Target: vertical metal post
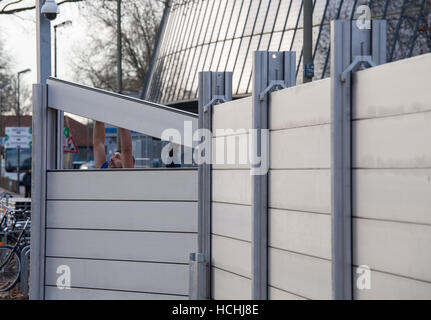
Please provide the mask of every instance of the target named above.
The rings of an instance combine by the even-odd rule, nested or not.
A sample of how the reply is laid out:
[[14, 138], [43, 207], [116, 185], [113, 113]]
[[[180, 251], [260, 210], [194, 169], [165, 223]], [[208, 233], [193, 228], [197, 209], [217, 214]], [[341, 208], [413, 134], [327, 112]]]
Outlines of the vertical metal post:
[[21, 149], [19, 145], [16, 147], [17, 155], [17, 183], [16, 192], [19, 196], [20, 192], [20, 151]]
[[418, 13], [415, 25], [413, 29], [413, 35], [411, 38], [410, 44], [409, 47], [409, 52], [408, 57], [412, 57], [414, 46], [417, 38], [417, 34], [419, 27], [420, 23], [424, 16], [424, 12], [425, 4], [426, 0], [422, 0], [419, 12]]
[[53, 29], [54, 29], [54, 77], [57, 77], [57, 25], [55, 25]]
[[[190, 278], [190, 299], [210, 299], [211, 295], [211, 279], [210, 275], [211, 247], [211, 188], [212, 184], [211, 177], [211, 163], [204, 162], [198, 166], [198, 253], [191, 255]], [[199, 72], [199, 129], [207, 130], [204, 138], [206, 143], [204, 152], [207, 159], [212, 161], [212, 135], [208, 133], [212, 132], [212, 109], [215, 104], [221, 103], [232, 100], [232, 72]]]
[[[56, 155], [57, 161], [57, 169], [63, 169], [64, 165], [64, 144], [63, 140], [64, 140], [63, 136], [64, 124], [64, 111], [57, 111], [57, 157]], [[54, 76], [57, 77], [58, 75], [57, 42], [57, 29], [68, 25], [73, 23], [69, 20], [53, 26], [54, 32]]]
[[[47, 106], [47, 91], [46, 80], [51, 74], [51, 38], [50, 21], [45, 18], [41, 13], [41, 8], [44, 4], [44, 0], [36, 0], [37, 58], [37, 83], [33, 87], [33, 104], [32, 131], [33, 129], [32, 167], [38, 170], [33, 170], [32, 177], [32, 213], [31, 236], [31, 248], [30, 299], [44, 299], [45, 245], [45, 202], [46, 170], [48, 165], [54, 167], [55, 163], [52, 158], [56, 158], [52, 148], [47, 149], [47, 137], [52, 138], [53, 130], [47, 132], [47, 118], [53, 119], [56, 125], [56, 113], [54, 110], [48, 111]], [[56, 129], [56, 126], [52, 127], [50, 129]], [[57, 140], [54, 133], [54, 141]], [[47, 162], [51, 158], [50, 164]]]
[[273, 91], [289, 87], [296, 85], [296, 56], [295, 52], [278, 52], [258, 51], [254, 53], [253, 64], [253, 135], [252, 192], [253, 229], [252, 244], [252, 298], [256, 300], [262, 300], [267, 299], [267, 267], [268, 217], [267, 213], [268, 203], [268, 181], [269, 159], [269, 131], [268, 111], [270, 103], [270, 98], [268, 94]]
[[331, 90], [332, 118], [331, 141], [332, 145], [331, 165], [332, 171], [331, 175], [332, 207], [332, 284], [333, 298], [339, 300], [349, 300], [353, 298], [352, 273], [352, 140], [351, 126], [352, 112], [352, 79], [351, 72], [370, 66], [370, 62], [374, 64], [385, 63], [386, 55], [385, 45], [386, 41], [385, 28], [385, 21], [373, 21], [372, 25], [373, 29], [359, 29], [356, 21], [346, 21], [336, 20], [331, 22]]
[[18, 73], [17, 82], [17, 126], [20, 127], [20, 73]]
[[371, 39], [372, 43], [371, 47], [371, 51], [372, 58], [376, 65], [386, 64], [387, 60], [387, 53], [386, 49], [387, 37], [387, 24], [385, 20], [372, 20], [371, 23], [372, 30], [371, 31]]
[[343, 84], [341, 80], [341, 73], [351, 64], [351, 21], [331, 21], [331, 93], [332, 115], [332, 205], [333, 212], [332, 219], [332, 287], [334, 299], [352, 299], [351, 247], [351, 113], [351, 78], [350, 73]]
[[[121, 94], [123, 90], [122, 73], [122, 29], [121, 18], [122, 0], [117, 0], [117, 92]], [[117, 128], [117, 149], [121, 151], [121, 141], [120, 128]]]
[[43, 16], [40, 12], [42, 7], [44, 3], [44, 0], [36, 0], [36, 18], [37, 40], [37, 82], [40, 84], [46, 84], [46, 79], [51, 76], [51, 36], [50, 21]]
[[151, 57], [145, 77], [142, 90], [139, 95], [140, 99], [148, 99], [149, 93], [147, 93], [149, 84], [152, 76], [154, 67], [156, 62], [156, 57], [158, 56], [160, 49], [161, 44], [160, 40], [163, 33], [164, 35], [167, 24], [171, 6], [172, 4], [172, 0], [165, 0], [165, 6], [160, 24], [157, 33], [154, 43], [153, 49]]
[[37, 300], [44, 298], [44, 276], [45, 254], [45, 206], [46, 166], [47, 162], [46, 143], [46, 126], [47, 112], [46, 108], [47, 92], [47, 85], [35, 84], [33, 87], [33, 94], [32, 139], [33, 143], [32, 152], [32, 168], [36, 168], [32, 172], [32, 191], [31, 216], [32, 220], [31, 227], [31, 234], [30, 285], [30, 299]]
[[[2, 91], [3, 87], [0, 86], [0, 132], [3, 132], [1, 131], [2, 129], [2, 118], [3, 120], [2, 115]], [[0, 164], [0, 176], [4, 176], [2, 174], [2, 167]]]
[[118, 93], [122, 93], [123, 88], [122, 87], [122, 34], [121, 14], [122, 4], [122, 0], [117, 0], [117, 87]]
[[312, 81], [314, 74], [313, 56], [312, 49], [313, 45], [312, 38], [313, 11], [313, 0], [304, 0], [303, 17], [303, 26], [304, 24], [303, 33], [303, 58], [304, 56], [303, 67], [304, 71], [303, 76], [303, 82], [307, 83]]
[[57, 135], [56, 148], [56, 169], [63, 169], [64, 165], [64, 137], [63, 139], [64, 132], [63, 134], [64, 128], [64, 112], [60, 111], [56, 111], [57, 116], [56, 123], [57, 126], [56, 131]]

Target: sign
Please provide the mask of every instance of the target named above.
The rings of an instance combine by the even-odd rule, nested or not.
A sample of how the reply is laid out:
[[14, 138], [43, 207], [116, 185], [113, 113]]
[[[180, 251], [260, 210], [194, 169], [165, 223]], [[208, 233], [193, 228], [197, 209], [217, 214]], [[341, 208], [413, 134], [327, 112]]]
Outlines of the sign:
[[74, 141], [73, 137], [70, 137], [65, 140], [64, 151], [66, 153], [78, 154], [79, 152], [77, 147]]
[[64, 136], [64, 153], [67, 153], [78, 154], [79, 152], [74, 140], [70, 133], [70, 129], [66, 127], [65, 127], [63, 132]]
[[23, 149], [27, 149], [32, 147], [32, 127], [6, 127], [5, 132], [6, 134], [4, 140], [4, 144], [5, 148], [15, 148], [19, 147]]

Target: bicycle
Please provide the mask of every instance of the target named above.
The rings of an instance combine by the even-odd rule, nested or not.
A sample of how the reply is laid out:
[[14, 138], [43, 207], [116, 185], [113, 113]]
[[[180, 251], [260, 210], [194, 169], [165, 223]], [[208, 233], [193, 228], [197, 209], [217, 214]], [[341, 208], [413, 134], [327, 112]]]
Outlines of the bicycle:
[[[22, 241], [25, 234], [28, 226], [30, 222], [30, 218], [27, 219], [18, 236], [13, 246], [8, 244], [4, 244], [0, 246], [0, 292], [5, 292], [13, 288], [18, 281], [21, 271], [20, 251], [26, 244], [26, 240]], [[5, 213], [0, 224], [1, 226], [6, 216], [10, 212], [9, 208], [6, 209], [9, 210]], [[14, 229], [18, 222], [14, 221], [12, 229]], [[7, 226], [4, 231], [6, 233], [10, 232]]]

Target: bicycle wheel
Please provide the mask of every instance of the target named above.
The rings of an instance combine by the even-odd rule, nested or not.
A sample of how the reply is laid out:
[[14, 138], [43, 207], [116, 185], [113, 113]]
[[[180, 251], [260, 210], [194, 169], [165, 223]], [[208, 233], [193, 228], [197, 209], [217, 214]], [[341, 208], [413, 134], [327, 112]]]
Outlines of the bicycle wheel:
[[20, 263], [19, 255], [14, 251], [12, 247], [8, 246], [0, 246], [0, 292], [4, 292], [9, 290], [15, 285], [19, 278], [21, 266]]

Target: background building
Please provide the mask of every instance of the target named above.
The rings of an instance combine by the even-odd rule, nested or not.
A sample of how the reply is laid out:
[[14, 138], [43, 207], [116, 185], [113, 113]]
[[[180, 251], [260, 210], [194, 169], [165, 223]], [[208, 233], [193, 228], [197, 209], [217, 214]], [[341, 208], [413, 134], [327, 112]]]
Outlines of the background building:
[[[233, 93], [235, 98], [251, 94], [252, 80], [252, 52], [258, 50], [297, 51], [297, 82], [302, 83], [302, 44], [303, 40], [302, 27], [302, 0], [171, 0], [164, 20], [160, 29], [161, 35], [155, 51], [152, 68], [149, 73], [147, 84], [143, 91], [145, 100], [172, 105], [197, 112], [198, 71], [233, 71]], [[316, 80], [330, 76], [329, 54], [330, 50], [330, 21], [334, 19], [355, 19], [360, 15], [355, 10], [361, 5], [368, 5], [371, 9], [372, 17], [376, 19], [384, 19], [388, 20], [387, 39], [388, 62], [425, 53], [431, 51], [431, 0], [314, 0], [313, 27], [313, 56]]]

